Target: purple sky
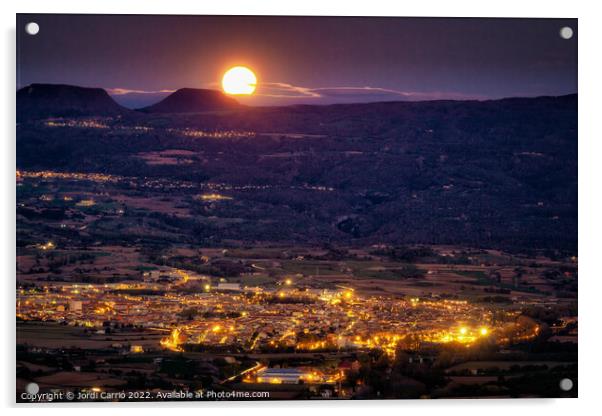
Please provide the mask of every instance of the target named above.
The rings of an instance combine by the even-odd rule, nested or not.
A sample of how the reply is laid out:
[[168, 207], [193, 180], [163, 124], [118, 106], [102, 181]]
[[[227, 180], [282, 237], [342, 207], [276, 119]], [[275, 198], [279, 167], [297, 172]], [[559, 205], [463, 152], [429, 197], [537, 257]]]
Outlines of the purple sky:
[[[482, 99], [515, 96], [559, 95], [577, 92], [577, 19], [349, 18], [319, 17], [160, 16], [92, 15], [21, 15], [17, 17], [18, 46], [17, 50], [18, 88], [34, 83], [62, 83], [106, 88], [119, 103], [133, 107], [148, 105], [176, 89], [184, 87], [219, 88], [222, 75], [230, 66], [245, 65], [256, 71], [259, 84], [256, 95], [238, 101], [251, 105], [285, 105], [289, 104], [441, 99]], [[24, 34], [24, 25], [31, 21], [39, 22], [40, 32], [35, 36]], [[568, 41], [559, 37], [559, 31], [562, 26], [572, 26], [575, 36]]]

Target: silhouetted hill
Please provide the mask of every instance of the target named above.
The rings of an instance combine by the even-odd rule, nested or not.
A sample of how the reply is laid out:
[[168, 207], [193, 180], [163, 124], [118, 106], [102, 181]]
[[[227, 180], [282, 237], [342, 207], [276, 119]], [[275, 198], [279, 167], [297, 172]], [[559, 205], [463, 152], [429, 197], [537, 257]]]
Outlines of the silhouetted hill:
[[116, 103], [104, 89], [55, 84], [32, 84], [17, 91], [17, 121], [54, 117], [102, 116], [118, 115], [129, 111]]
[[171, 94], [156, 104], [140, 109], [139, 111], [150, 113], [191, 113], [218, 110], [233, 109], [239, 107], [239, 103], [234, 99], [217, 90], [203, 89], [182, 88]]

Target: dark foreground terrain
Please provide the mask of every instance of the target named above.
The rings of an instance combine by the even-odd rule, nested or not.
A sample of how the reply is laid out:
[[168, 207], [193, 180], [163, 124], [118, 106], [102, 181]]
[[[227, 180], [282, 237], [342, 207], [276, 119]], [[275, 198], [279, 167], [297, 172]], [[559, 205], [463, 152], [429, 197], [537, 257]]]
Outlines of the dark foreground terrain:
[[[119, 107], [103, 90], [37, 85], [19, 92], [17, 135], [17, 401], [45, 401], [49, 398], [23, 396], [31, 382], [58, 401], [71, 401], [65, 393], [81, 395], [76, 401], [444, 398], [453, 397], [577, 397], [577, 96], [524, 98], [479, 102], [442, 101], [261, 108], [247, 108], [217, 94], [187, 90], [141, 112]], [[561, 390], [558, 383], [568, 377], [575, 383], [570, 391]]]
[[[577, 250], [577, 96], [566, 96], [477, 102], [473, 101], [399, 102], [349, 105], [240, 108], [192, 113], [141, 113], [124, 109], [117, 115], [46, 119], [23, 114], [17, 128], [17, 166], [20, 170], [111, 174], [141, 180], [170, 182], [165, 189], [165, 199], [173, 199], [187, 211], [187, 216], [173, 211], [164, 212], [174, 226], [187, 231], [185, 241], [202, 244], [229, 239], [244, 241], [271, 241], [314, 244], [327, 242], [463, 244], [489, 248]], [[212, 204], [195, 202], [197, 194], [211, 192], [228, 197]]]

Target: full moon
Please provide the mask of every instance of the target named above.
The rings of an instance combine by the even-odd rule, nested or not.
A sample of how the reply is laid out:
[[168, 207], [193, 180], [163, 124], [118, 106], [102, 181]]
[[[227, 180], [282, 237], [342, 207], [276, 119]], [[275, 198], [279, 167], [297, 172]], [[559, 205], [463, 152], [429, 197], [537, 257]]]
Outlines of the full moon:
[[257, 79], [254, 73], [249, 68], [241, 66], [237, 66], [229, 69], [224, 75], [222, 81], [222, 88], [226, 94], [239, 95], [250, 95], [254, 93], [257, 85]]

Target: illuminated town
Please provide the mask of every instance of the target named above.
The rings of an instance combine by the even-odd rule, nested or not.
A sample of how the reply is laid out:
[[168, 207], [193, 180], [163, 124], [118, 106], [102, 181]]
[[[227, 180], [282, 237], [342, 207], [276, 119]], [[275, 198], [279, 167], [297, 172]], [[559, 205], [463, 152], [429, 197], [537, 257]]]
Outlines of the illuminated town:
[[[31, 292], [21, 291], [17, 306], [17, 316], [26, 320], [54, 321], [101, 330], [107, 320], [123, 325], [136, 325], [163, 333], [166, 329], [171, 334], [161, 339], [159, 346], [179, 352], [187, 345], [194, 344], [210, 349], [217, 346], [227, 346], [238, 351], [292, 350], [299, 351], [330, 351], [354, 349], [380, 349], [393, 356], [398, 345], [408, 340], [409, 346], [424, 343], [443, 343], [456, 342], [467, 346], [493, 338], [498, 342], [508, 342], [509, 337], [535, 337], [539, 328], [535, 325], [518, 329], [512, 324], [519, 312], [510, 310], [504, 313], [504, 322], [493, 322], [493, 313], [485, 308], [471, 305], [465, 301], [405, 299], [360, 296], [351, 289], [336, 291], [307, 289], [297, 290], [291, 284], [271, 293], [258, 288], [240, 288], [238, 284], [218, 283], [216, 287], [208, 283], [203, 284], [203, 293], [187, 294], [178, 292], [178, 285], [159, 286], [150, 284], [81, 285], [58, 285]], [[128, 294], [137, 291], [166, 291], [162, 296], [139, 296]], [[174, 275], [182, 275], [182, 285], [189, 281], [186, 272], [174, 271]], [[190, 320], [187, 311], [204, 318]], [[204, 277], [200, 280], [207, 283], [209, 278]]]
[[[78, 284], [45, 286], [40, 290], [20, 290], [17, 303], [17, 317], [25, 321], [51, 321], [85, 329], [93, 337], [119, 327], [136, 327], [145, 332], [160, 334], [154, 343], [123, 345], [130, 354], [150, 353], [157, 350], [236, 353], [321, 352], [345, 352], [379, 350], [394, 359], [397, 349], [418, 351], [430, 344], [457, 344], [469, 348], [480, 343], [503, 345], [533, 339], [538, 335], [539, 327], [534, 321], [524, 320], [521, 327], [516, 320], [520, 313], [516, 308], [509, 308], [500, 314], [481, 306], [472, 305], [465, 301], [454, 300], [361, 296], [351, 288], [336, 290], [297, 288], [292, 278], [284, 278], [279, 289], [267, 291], [259, 287], [244, 287], [231, 283], [212, 284], [209, 277], [192, 275], [182, 270], [164, 270], [160, 276], [173, 278], [173, 283], [158, 285], [159, 273], [148, 273], [146, 284], [127, 284], [84, 285]], [[263, 364], [257, 364], [240, 372], [243, 383], [295, 384], [299, 381], [310, 384], [339, 383], [346, 374], [317, 367], [304, 367], [283, 375]], [[200, 294], [181, 290], [193, 282], [199, 284]]]

